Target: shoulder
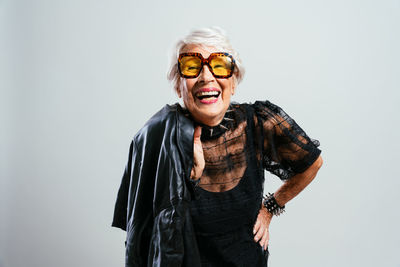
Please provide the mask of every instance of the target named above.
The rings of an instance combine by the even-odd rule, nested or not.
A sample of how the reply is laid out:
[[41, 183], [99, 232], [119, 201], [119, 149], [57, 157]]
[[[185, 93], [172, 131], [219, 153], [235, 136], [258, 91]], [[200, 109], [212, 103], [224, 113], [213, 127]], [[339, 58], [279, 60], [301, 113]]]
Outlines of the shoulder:
[[268, 100], [258, 100], [252, 103], [251, 102], [247, 103], [242, 103], [232, 102], [232, 106], [233, 105], [237, 107], [241, 107], [243, 109], [250, 109], [255, 112], [258, 113], [263, 114], [266, 112], [273, 113], [277, 113], [281, 112], [282, 108], [276, 104]]
[[162, 138], [164, 136], [166, 131], [172, 131], [176, 123], [178, 116], [183, 116], [182, 110], [181, 106], [177, 103], [171, 105], [167, 104], [153, 115], [145, 124], [134, 136], [133, 141], [136, 145], [146, 141], [151, 140], [152, 142], [156, 142], [158, 138]]
[[232, 103], [244, 110], [250, 111], [247, 113], [252, 115], [256, 123], [260, 120], [264, 125], [264, 126], [268, 125], [272, 127], [283, 120], [287, 115], [280, 106], [268, 100], [258, 100], [252, 103]]
[[275, 118], [281, 114], [283, 110], [282, 109], [281, 107], [276, 104], [271, 102], [272, 101], [266, 100], [262, 101], [258, 100], [259, 101], [255, 101], [252, 105], [252, 108], [254, 108], [256, 114], [264, 118], [264, 119], [269, 118]]

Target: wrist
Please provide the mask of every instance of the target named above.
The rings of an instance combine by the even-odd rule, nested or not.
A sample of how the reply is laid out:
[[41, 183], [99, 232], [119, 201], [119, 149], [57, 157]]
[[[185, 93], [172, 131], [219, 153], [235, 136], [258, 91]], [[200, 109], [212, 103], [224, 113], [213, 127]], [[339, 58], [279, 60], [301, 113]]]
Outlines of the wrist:
[[273, 215], [272, 213], [268, 211], [268, 209], [262, 204], [261, 210], [264, 212], [265, 212], [267, 219], [267, 224], [269, 225], [271, 220], [273, 216]]
[[190, 178], [194, 180], [197, 180], [201, 178], [203, 171], [204, 168], [199, 167], [195, 165], [195, 166], [192, 167]]
[[194, 169], [193, 167], [191, 171], [190, 178], [192, 180], [200, 180], [201, 176], [200, 174], [200, 176], [196, 175], [195, 167]]
[[273, 193], [268, 193], [263, 199], [263, 204], [270, 214], [278, 216], [282, 213], [285, 212], [285, 205], [281, 206], [278, 204], [275, 198]]

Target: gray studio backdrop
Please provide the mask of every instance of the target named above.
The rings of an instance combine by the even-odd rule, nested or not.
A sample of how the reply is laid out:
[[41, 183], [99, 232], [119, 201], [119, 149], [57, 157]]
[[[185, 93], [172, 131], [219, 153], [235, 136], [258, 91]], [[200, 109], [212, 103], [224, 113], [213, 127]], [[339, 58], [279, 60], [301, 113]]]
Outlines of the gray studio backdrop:
[[[128, 155], [130, 140], [147, 119], [166, 104], [178, 101], [166, 79], [170, 48], [176, 40], [193, 28], [216, 25], [225, 29], [241, 56], [247, 72], [233, 100], [244, 103], [267, 99], [283, 108], [311, 137], [320, 140], [324, 165], [313, 182], [297, 197], [287, 204], [286, 213], [273, 219], [270, 229], [270, 267], [400, 266], [399, 209], [395, 206], [399, 201], [399, 123], [400, 1], [313, 0], [261, 1], [91, 1], [87, 0], [55, 1], [4, 0], [0, 2], [1, 170], [0, 195], [0, 267], [54, 267], [123, 266], [125, 233], [110, 226], [117, 192]], [[281, 184], [280, 179], [267, 172], [265, 189], [272, 192]]]

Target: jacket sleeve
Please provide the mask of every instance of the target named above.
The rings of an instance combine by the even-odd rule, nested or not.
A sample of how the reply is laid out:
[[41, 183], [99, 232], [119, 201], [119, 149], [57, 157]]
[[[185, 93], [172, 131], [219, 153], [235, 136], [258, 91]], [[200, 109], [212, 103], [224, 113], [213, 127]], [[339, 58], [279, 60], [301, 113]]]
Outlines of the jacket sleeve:
[[152, 193], [145, 190], [138, 190], [145, 188], [146, 179], [142, 179], [142, 154], [138, 148], [134, 139], [130, 144], [128, 161], [125, 167], [115, 206], [114, 215], [112, 226], [126, 231], [125, 252], [125, 267], [147, 266], [147, 258], [152, 226], [152, 212], [151, 197]]
[[153, 214], [154, 179], [156, 170], [152, 167], [157, 156], [152, 147], [152, 142], [144, 142], [135, 138], [132, 156], [130, 159], [131, 162], [129, 190], [128, 189], [126, 228], [127, 233], [125, 259], [126, 267], [148, 266], [149, 248], [154, 219]]
[[[156, 179], [157, 183], [154, 202], [158, 208], [155, 212], [153, 228], [149, 251], [150, 256], [149, 261], [149, 266], [182, 266], [184, 253], [183, 232], [185, 213], [188, 207], [187, 205], [175, 198], [170, 199], [170, 196], [175, 194], [176, 191], [182, 190], [183, 182], [183, 178], [181, 172], [181, 168], [175, 164], [180, 160], [177, 158], [172, 158], [176, 151], [176, 147], [168, 145], [169, 142], [164, 142], [164, 145], [168, 146], [168, 153], [163, 148], [160, 152], [157, 169], [163, 171], [158, 171]], [[161, 204], [168, 203], [167, 206]]]
[[130, 176], [132, 164], [132, 157], [134, 146], [134, 141], [132, 141], [129, 148], [129, 152], [128, 161], [125, 167], [123, 174], [122, 179], [118, 193], [116, 202], [114, 210], [114, 214], [112, 224], [113, 227], [116, 227], [126, 231], [127, 206], [128, 200], [128, 195], [130, 180]]
[[[200, 266], [200, 258], [193, 244], [194, 235], [189, 234], [193, 231], [190, 221], [185, 220], [190, 217], [187, 202], [190, 196], [185, 184], [186, 165], [191, 166], [191, 164], [183, 164], [184, 159], [182, 155], [193, 155], [192, 149], [193, 127], [192, 122], [178, 125], [174, 108], [167, 106], [151, 118], [141, 130], [136, 134], [133, 142], [131, 143], [128, 162], [126, 166], [117, 201], [113, 225], [126, 230], [127, 236], [126, 240], [125, 267], [148, 266], [190, 266], [195, 267]], [[184, 152], [179, 150], [179, 143], [190, 144], [184, 146]]]

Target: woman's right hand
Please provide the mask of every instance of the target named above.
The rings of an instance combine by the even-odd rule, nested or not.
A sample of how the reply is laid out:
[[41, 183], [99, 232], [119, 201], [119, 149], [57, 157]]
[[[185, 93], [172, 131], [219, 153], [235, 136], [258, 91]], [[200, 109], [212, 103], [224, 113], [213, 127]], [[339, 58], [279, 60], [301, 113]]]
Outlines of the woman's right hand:
[[204, 157], [202, 145], [200, 137], [201, 137], [201, 133], [202, 129], [199, 125], [195, 128], [194, 135], [194, 143], [193, 150], [194, 152], [193, 167], [191, 171], [191, 175], [190, 178], [195, 180], [199, 179], [202, 175], [205, 166], [205, 162]]

